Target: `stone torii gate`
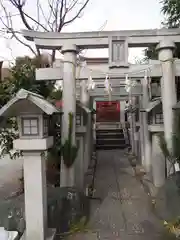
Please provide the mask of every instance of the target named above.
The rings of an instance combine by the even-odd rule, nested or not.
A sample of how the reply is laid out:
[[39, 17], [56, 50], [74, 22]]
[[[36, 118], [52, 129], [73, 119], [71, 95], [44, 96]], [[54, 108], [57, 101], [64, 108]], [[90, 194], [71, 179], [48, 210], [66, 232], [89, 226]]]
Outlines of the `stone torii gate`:
[[[161, 79], [161, 92], [163, 108], [164, 122], [164, 133], [170, 149], [172, 148], [171, 136], [173, 131], [173, 112], [172, 107], [177, 102], [175, 82], [175, 76], [180, 76], [180, 61], [173, 59], [173, 52], [176, 43], [180, 43], [180, 29], [155, 29], [156, 30], [110, 31], [94, 32], [72, 33], [44, 33], [40, 32], [23, 30], [22, 33], [27, 40], [34, 41], [37, 47], [41, 49], [53, 49], [60, 50], [64, 56], [63, 65], [58, 68], [37, 69], [36, 74], [37, 80], [63, 80], [63, 100], [64, 104], [63, 129], [62, 138], [64, 139], [67, 135], [68, 128], [67, 121], [69, 112], [75, 113], [76, 89], [79, 89], [78, 82], [88, 79], [90, 73], [97, 85], [103, 82], [107, 73], [111, 80], [112, 86], [115, 90], [112, 97], [129, 97], [124, 89], [125, 83], [125, 74], [132, 80], [141, 80], [139, 85], [135, 86], [132, 91], [132, 95], [136, 96], [140, 96], [142, 108], [146, 108], [150, 100], [149, 97], [147, 82], [144, 78], [145, 71], [148, 70], [151, 78], [156, 77]], [[79, 50], [86, 49], [93, 49], [108, 48], [109, 52], [108, 62], [100, 64], [97, 70], [97, 65], [90, 68], [92, 69], [85, 68], [79, 69], [76, 63], [76, 57]], [[147, 47], [151, 45], [156, 45], [159, 56], [159, 60], [146, 65], [133, 65], [128, 64], [128, 47]], [[141, 119], [142, 135], [141, 141], [142, 155], [142, 162], [147, 172], [151, 171], [151, 145], [149, 137], [149, 133], [147, 119], [147, 113], [143, 111]], [[94, 92], [90, 91], [90, 96], [95, 97], [103, 96], [104, 91], [97, 88]], [[81, 100], [88, 104], [89, 98], [86, 91], [81, 88]], [[74, 133], [74, 142], [75, 140], [75, 131]]]

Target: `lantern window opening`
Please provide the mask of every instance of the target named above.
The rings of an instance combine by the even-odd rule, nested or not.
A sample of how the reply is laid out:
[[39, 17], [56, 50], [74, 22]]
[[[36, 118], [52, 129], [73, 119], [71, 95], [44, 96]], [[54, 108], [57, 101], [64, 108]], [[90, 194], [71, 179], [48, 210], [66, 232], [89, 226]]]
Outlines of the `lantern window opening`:
[[48, 130], [49, 124], [48, 118], [44, 118], [43, 121], [43, 133], [44, 135], [48, 134]]
[[76, 114], [76, 126], [81, 126], [81, 114]]
[[158, 124], [163, 124], [164, 122], [163, 113], [162, 112], [160, 113], [156, 113], [155, 116], [155, 123]]
[[39, 127], [39, 118], [37, 117], [33, 117], [29, 118], [27, 117], [23, 117], [21, 118], [22, 134], [24, 136], [38, 136], [40, 132]]

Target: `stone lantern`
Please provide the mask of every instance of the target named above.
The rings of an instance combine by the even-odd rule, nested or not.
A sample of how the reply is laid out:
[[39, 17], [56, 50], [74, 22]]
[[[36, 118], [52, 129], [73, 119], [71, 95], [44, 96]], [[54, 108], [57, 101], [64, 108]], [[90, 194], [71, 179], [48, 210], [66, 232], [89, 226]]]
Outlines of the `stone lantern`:
[[149, 148], [151, 159], [151, 167], [153, 182], [156, 187], [161, 187], [164, 185], [165, 181], [165, 173], [166, 165], [164, 156], [160, 147], [159, 138], [159, 134], [165, 133], [164, 132], [164, 122], [163, 115], [162, 102], [160, 97], [154, 99], [148, 103], [145, 109], [141, 110], [147, 113], [148, 134], [149, 143], [147, 147]]
[[13, 141], [13, 148], [22, 152], [23, 159], [24, 177], [25, 203], [26, 229], [23, 238], [28, 240], [37, 239], [35, 240], [53, 239], [56, 231], [47, 229], [47, 205], [46, 182], [46, 169], [45, 152], [53, 146], [53, 136], [49, 136], [50, 118], [53, 114], [60, 112], [56, 107], [47, 101], [40, 95], [21, 89], [7, 104], [0, 109], [0, 117], [8, 118], [9, 117], [16, 117], [18, 122], [19, 138]]

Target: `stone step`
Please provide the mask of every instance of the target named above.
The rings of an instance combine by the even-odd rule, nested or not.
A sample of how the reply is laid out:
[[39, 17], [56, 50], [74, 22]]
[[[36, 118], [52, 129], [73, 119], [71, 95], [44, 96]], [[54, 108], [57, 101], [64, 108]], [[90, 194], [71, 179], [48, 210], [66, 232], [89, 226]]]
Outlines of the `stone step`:
[[123, 145], [96, 145], [96, 149], [99, 150], [107, 150], [120, 149], [124, 149], [128, 146], [125, 144]]
[[105, 144], [111, 145], [115, 144], [116, 145], [117, 144], [122, 145], [120, 144], [125, 144], [125, 139], [97, 139], [96, 142], [97, 145], [101, 145], [103, 144], [107, 145]]
[[102, 133], [100, 134], [106, 133], [104, 134], [109, 133], [114, 133], [118, 134], [119, 133], [123, 133], [123, 129], [106, 129], [100, 130], [102, 129], [96, 129], [96, 133], [99, 133], [97, 134]]
[[109, 132], [105, 133], [96, 133], [96, 138], [105, 138], [103, 137], [109, 138], [113, 137], [114, 138], [124, 138], [124, 134], [122, 133], [116, 133]]
[[97, 130], [96, 131], [96, 149], [108, 150], [113, 149], [123, 149], [127, 147], [125, 138], [123, 129], [99, 129]]

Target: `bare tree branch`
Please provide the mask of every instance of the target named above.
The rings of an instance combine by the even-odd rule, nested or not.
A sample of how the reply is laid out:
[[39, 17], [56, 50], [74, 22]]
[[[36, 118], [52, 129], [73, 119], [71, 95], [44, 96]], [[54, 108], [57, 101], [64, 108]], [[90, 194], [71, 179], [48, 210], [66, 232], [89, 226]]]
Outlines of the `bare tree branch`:
[[82, 6], [74, 17], [67, 21], [63, 23], [63, 26], [65, 26], [71, 23], [78, 18], [89, 2], [91, 0], [86, 0], [86, 1]]
[[60, 12], [59, 23], [58, 32], [60, 32], [62, 28], [63, 24], [63, 10], [65, 6], [65, 13], [66, 11], [66, 0], [62, 0], [61, 5]]
[[5, 14], [6, 22], [8, 24], [5, 24], [5, 22], [3, 18], [1, 16], [0, 19], [4, 26], [9, 28], [10, 24], [10, 17], [5, 7], [1, 1], [0, 3], [2, 8]]
[[32, 47], [28, 44], [27, 44], [21, 40], [18, 36], [13, 30], [12, 25], [12, 20], [11, 22], [12, 18], [10, 21], [11, 25], [11, 29], [10, 27], [12, 35], [12, 37], [13, 37], [20, 43], [29, 48], [32, 53], [36, 56], [37, 56], [37, 54]]
[[[46, 23], [46, 28], [49, 27], [52, 32], [53, 30], [53, 28], [51, 22], [50, 24], [50, 20], [49, 17], [46, 16], [43, 10], [41, 3], [39, 3], [39, 10], [40, 10], [43, 17]], [[52, 12], [51, 11], [51, 13], [52, 13]]]
[[32, 30], [32, 29], [27, 21], [27, 19], [26, 19], [24, 14], [23, 9], [22, 9], [26, 1], [23, 1], [23, 3], [21, 3], [21, 0], [9, 0], [9, 2], [13, 4], [19, 12], [21, 17], [21, 19], [27, 29]]
[[[24, 11], [23, 13], [26, 17], [30, 19], [35, 23], [40, 26], [43, 30], [48, 31], [50, 31], [48, 29], [39, 22], [26, 13]], [[32, 29], [32, 28], [31, 27], [31, 29]]]
[[[41, 3], [40, 5], [40, 0], [37, 0], [36, 8], [37, 10], [37, 18], [38, 24], [40, 21], [40, 7]], [[36, 28], [36, 32], [39, 28], [39, 23]]]
[[[51, 10], [50, 12], [49, 10], [49, 15], [47, 19], [48, 19], [47, 22], [47, 23], [51, 25], [52, 28], [51, 19], [53, 15], [53, 10]], [[50, 9], [54, 9], [51, 7], [54, 3], [54, 0], [52, 0], [52, 5], [50, 1], [51, 0], [48, 0], [48, 5]]]
[[[32, 26], [31, 28], [30, 25], [28, 23], [26, 18], [25, 17], [25, 16], [41, 27], [44, 29], [42, 30], [48, 31], [48, 29], [46, 28], [39, 22], [28, 14], [23, 11], [23, 5], [21, 4], [18, 5], [17, 3], [17, 9], [19, 12], [22, 20], [27, 29], [32, 30]], [[19, 0], [8, 0], [11, 1], [21, 1]]]
[[[56, 32], [61, 32], [63, 27], [71, 23], [81, 16], [81, 14], [87, 5], [91, 0], [46, 0], [48, 1], [40, 0], [0, 0], [0, 6], [3, 11], [5, 16], [0, 15], [0, 21], [6, 29], [8, 33], [12, 33], [12, 38], [14, 38], [19, 42], [30, 49], [33, 54], [40, 55], [40, 52], [38, 48], [34, 49], [33, 50], [32, 46], [22, 40], [20, 36], [14, 28], [13, 23], [13, 18], [19, 18], [26, 29], [30, 30], [34, 30], [49, 32], [49, 31]], [[31, 2], [35, 2], [34, 6], [36, 10], [33, 14], [30, 12], [30, 8], [28, 7], [28, 3], [33, 3]], [[55, 53], [55, 49], [52, 53], [52, 61], [54, 61], [56, 52]], [[15, 13], [12, 11], [15, 10]]]
[[75, 6], [78, 2], [78, 0], [74, 0], [69, 4], [68, 11], [69, 13]]
[[37, 54], [32, 47], [28, 44], [27, 44], [20, 39], [13, 29], [12, 24], [12, 18], [9, 16], [8, 15], [7, 11], [5, 7], [2, 3], [1, 1], [0, 4], [2, 8], [3, 8], [4, 12], [6, 15], [6, 22], [7, 22], [6, 24], [2, 17], [0, 17], [0, 20], [5, 27], [7, 32], [7, 33], [11, 33], [12, 35], [11, 39], [12, 38], [14, 37], [18, 42], [19, 42], [25, 46], [30, 49], [30, 50], [34, 55], [38, 55]]

